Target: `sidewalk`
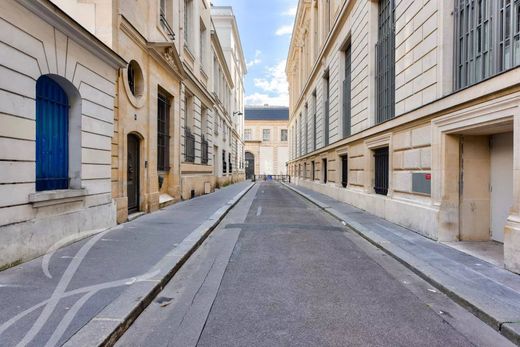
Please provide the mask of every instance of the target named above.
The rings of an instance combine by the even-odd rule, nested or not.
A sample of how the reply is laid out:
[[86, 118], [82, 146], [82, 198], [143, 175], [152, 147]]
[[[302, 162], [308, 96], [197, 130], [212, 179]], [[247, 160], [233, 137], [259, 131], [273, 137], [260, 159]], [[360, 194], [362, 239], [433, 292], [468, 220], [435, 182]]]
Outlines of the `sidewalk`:
[[464, 307], [515, 343], [520, 346], [520, 276], [462, 252], [424, 237], [408, 229], [404, 228], [325, 195], [293, 184], [284, 184], [289, 188], [311, 201], [336, 218], [344, 222], [362, 236], [397, 259], [425, 279], [440, 289]]
[[0, 346], [52, 346], [64, 344], [74, 346], [91, 346], [110, 342], [118, 333], [123, 331], [147, 305], [228, 211], [253, 185], [249, 182], [243, 182], [226, 187], [214, 193], [176, 204], [81, 241], [62, 248], [48, 255], [0, 272]]

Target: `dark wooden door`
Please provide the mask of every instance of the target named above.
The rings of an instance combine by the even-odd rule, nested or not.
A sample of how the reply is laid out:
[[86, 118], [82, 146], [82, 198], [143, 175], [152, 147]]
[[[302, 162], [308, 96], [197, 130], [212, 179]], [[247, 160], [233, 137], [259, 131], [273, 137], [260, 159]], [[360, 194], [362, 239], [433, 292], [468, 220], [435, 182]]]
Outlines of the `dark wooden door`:
[[252, 153], [246, 152], [245, 156], [246, 162], [246, 179], [252, 179], [254, 178], [254, 174], [255, 166], [254, 157]]
[[127, 175], [127, 184], [128, 204], [128, 208], [129, 212], [135, 212], [139, 210], [139, 185], [140, 179], [139, 174], [140, 170], [139, 147], [139, 139], [134, 135], [130, 134], [128, 137], [128, 152]]

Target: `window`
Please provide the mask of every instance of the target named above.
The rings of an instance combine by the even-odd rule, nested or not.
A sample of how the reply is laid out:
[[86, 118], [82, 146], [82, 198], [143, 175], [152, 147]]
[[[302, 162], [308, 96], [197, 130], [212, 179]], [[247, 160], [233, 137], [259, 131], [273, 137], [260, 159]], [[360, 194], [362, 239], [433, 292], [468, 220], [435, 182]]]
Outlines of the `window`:
[[223, 174], [226, 174], [227, 170], [226, 155], [226, 151], [224, 150], [223, 149], [222, 154], [223, 171]]
[[251, 140], [252, 140], [252, 130], [250, 129], [245, 129], [244, 132], [244, 138], [246, 141]]
[[305, 161], [304, 166], [304, 171], [303, 175], [306, 180], [307, 178], [307, 164]]
[[499, 43], [498, 52], [498, 72], [506, 70], [520, 64], [520, 0], [500, 0], [498, 3], [498, 39]]
[[315, 161], [312, 161], [311, 164], [311, 174], [312, 176], [311, 175], [313, 182], [315, 179]]
[[324, 99], [325, 97], [324, 106], [324, 144], [326, 147], [329, 143], [329, 119], [330, 99], [329, 101], [330, 95], [330, 83], [329, 72], [327, 71], [324, 77]]
[[305, 118], [304, 130], [305, 134], [304, 147], [304, 153], [307, 154], [308, 152], [308, 144], [309, 140], [308, 135], [308, 122], [309, 114], [308, 105], [306, 102], [305, 106], [305, 110], [304, 114]]
[[232, 163], [232, 157], [231, 153], [228, 153], [229, 170], [229, 173], [232, 173], [233, 166]]
[[349, 43], [344, 53], [344, 64], [345, 72], [344, 70], [343, 93], [343, 137], [345, 138], [351, 135], [351, 47]]
[[173, 19], [173, 1], [171, 0], [160, 0], [160, 8], [159, 15], [160, 23], [162, 27], [167, 33], [170, 39], [173, 40], [175, 39], [175, 34], [172, 29], [171, 26]]
[[302, 135], [303, 129], [302, 115], [300, 112], [299, 119], [299, 125], [300, 123], [299, 130], [299, 136], [300, 140], [299, 145], [299, 151], [300, 155], [303, 155], [304, 153], [303, 149], [304, 145], [304, 140]]
[[315, 90], [312, 95], [313, 118], [312, 131], [313, 129], [313, 151], [317, 149], [317, 97], [316, 90]]
[[41, 191], [63, 189], [69, 189], [69, 101], [67, 95], [57, 82], [47, 76], [42, 76], [37, 80], [36, 87], [36, 191]]
[[157, 171], [168, 171], [169, 169], [169, 121], [170, 105], [168, 99], [168, 97], [160, 93], [158, 97], [157, 130]]
[[379, 0], [378, 31], [378, 41], [376, 45], [377, 58], [376, 69], [376, 123], [380, 123], [385, 121], [394, 117], [395, 113], [395, 33], [394, 0]]
[[322, 159], [322, 181], [323, 183], [327, 183], [328, 179], [328, 172], [327, 163], [327, 159]]
[[143, 80], [143, 76], [142, 71], [138, 63], [133, 59], [129, 64], [127, 70], [127, 74], [128, 84], [130, 91], [133, 96], [138, 97], [142, 96], [144, 87]]
[[193, 0], [184, 0], [184, 35], [185, 45], [189, 46], [191, 42], [190, 43], [191, 37], [191, 22], [192, 12]]
[[206, 31], [207, 33], [206, 28], [202, 20], [201, 18], [200, 23], [200, 44], [199, 51], [201, 63], [203, 67], [206, 65]]
[[498, 73], [520, 65], [520, 0], [456, 0], [455, 7], [456, 56], [455, 87], [460, 89], [479, 82]]
[[270, 129], [263, 129], [262, 134], [262, 140], [265, 141], [270, 141]]
[[286, 129], [281, 129], [280, 138], [282, 142], [286, 142], [288, 139], [288, 130]]
[[379, 148], [374, 151], [375, 167], [375, 183], [374, 190], [376, 194], [384, 195], [388, 195], [389, 173], [389, 150], [388, 146], [383, 148]]
[[341, 155], [342, 171], [342, 179], [341, 183], [344, 188], [346, 188], [348, 184], [348, 155], [343, 155], [342, 157]]

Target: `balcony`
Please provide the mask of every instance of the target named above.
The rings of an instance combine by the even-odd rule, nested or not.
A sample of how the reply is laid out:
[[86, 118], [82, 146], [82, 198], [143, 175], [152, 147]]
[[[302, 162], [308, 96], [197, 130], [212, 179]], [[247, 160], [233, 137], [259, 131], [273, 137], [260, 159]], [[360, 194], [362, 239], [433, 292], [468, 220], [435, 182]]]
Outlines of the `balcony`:
[[175, 34], [173, 30], [169, 24], [167, 19], [166, 18], [165, 12], [163, 8], [161, 8], [160, 15], [160, 23], [162, 27], [166, 32], [169, 38], [173, 41], [175, 40]]
[[185, 161], [188, 162], [193, 163], [195, 160], [195, 138], [194, 134], [192, 134], [190, 129], [189, 128], [185, 128]]

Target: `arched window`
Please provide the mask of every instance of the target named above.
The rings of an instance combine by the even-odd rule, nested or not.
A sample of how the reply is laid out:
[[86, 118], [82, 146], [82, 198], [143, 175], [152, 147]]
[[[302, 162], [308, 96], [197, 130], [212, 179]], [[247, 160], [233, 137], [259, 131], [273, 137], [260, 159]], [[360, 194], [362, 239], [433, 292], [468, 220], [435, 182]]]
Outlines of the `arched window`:
[[36, 191], [40, 191], [60, 189], [67, 189], [69, 185], [69, 104], [68, 96], [58, 83], [47, 76], [41, 76], [38, 80], [36, 86]]

